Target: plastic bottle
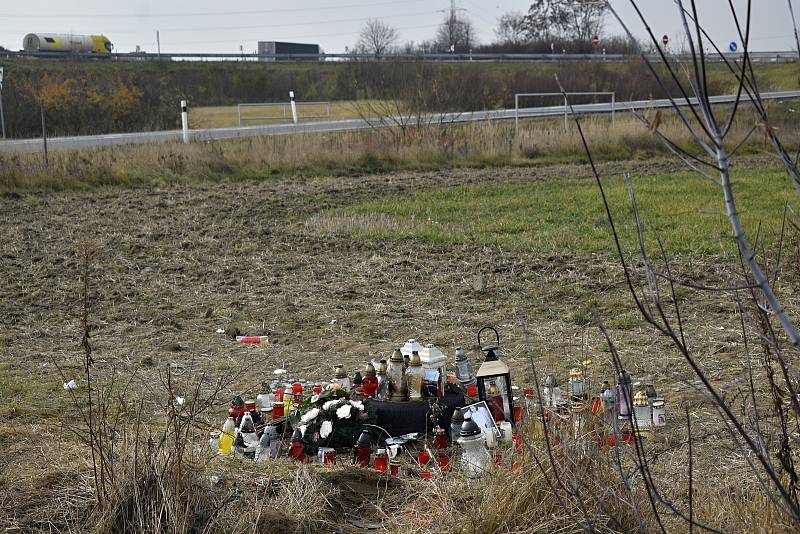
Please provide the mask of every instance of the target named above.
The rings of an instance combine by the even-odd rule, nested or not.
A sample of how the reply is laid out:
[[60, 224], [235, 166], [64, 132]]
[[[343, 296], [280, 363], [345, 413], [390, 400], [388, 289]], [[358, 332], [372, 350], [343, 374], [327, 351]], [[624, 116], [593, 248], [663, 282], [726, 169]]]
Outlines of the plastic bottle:
[[234, 438], [235, 424], [233, 417], [228, 417], [222, 429], [222, 433], [219, 439], [219, 451], [223, 454], [230, 454], [232, 450]]

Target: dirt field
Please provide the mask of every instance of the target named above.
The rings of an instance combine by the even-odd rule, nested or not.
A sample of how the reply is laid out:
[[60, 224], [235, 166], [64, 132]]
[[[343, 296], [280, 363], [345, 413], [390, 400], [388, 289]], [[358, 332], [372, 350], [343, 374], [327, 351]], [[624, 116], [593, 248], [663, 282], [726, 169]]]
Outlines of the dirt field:
[[[473, 243], [454, 246], [415, 240], [385, 242], [326, 235], [307, 222], [319, 212], [389, 195], [462, 184], [491, 182], [552, 180], [589, 175], [586, 166], [548, 167], [389, 174], [373, 176], [208, 184], [41, 194], [6, 194], [0, 201], [0, 312], [3, 327], [0, 337], [0, 495], [0, 525], [47, 529], [48, 521], [60, 525], [69, 518], [39, 518], [54, 493], [67, 490], [76, 500], [85, 492], [88, 461], [68, 430], [78, 419], [64, 391], [56, 363], [69, 378], [81, 379], [78, 250], [88, 241], [98, 252], [91, 272], [93, 344], [98, 376], [109, 376], [113, 370], [133, 380], [130, 388], [156, 406], [153, 392], [167, 366], [179, 374], [200, 368], [213, 377], [236, 375], [225, 394], [250, 393], [279, 366], [306, 380], [331, 378], [334, 364], [343, 363], [352, 371], [373, 356], [387, 356], [408, 337], [435, 343], [452, 358], [455, 345], [465, 346], [475, 362], [478, 356], [475, 332], [487, 323], [498, 326], [502, 350], [520, 387], [531, 382], [521, 323], [526, 324], [542, 370], [561, 374], [587, 354], [594, 358], [596, 379], [611, 379], [606, 345], [597, 329], [588, 327], [589, 305], [596, 304], [605, 316], [634, 377], [644, 383], [652, 381], [666, 397], [672, 419], [686, 400], [702, 415], [703, 400], [691, 391], [691, 373], [675, 352], [636, 318], [616, 260], [611, 255], [570, 252], [545, 256]], [[725, 297], [711, 294], [686, 303], [687, 332], [702, 363], [724, 391], [744, 380], [735, 310]], [[718, 281], [719, 267], [712, 258], [695, 258], [681, 270], [695, 281]], [[215, 331], [233, 325], [248, 334], [269, 334], [269, 346], [241, 346]], [[681, 166], [667, 161], [608, 164], [603, 171], [666, 172]], [[731, 460], [714, 472], [722, 478], [745, 463], [732, 452], [717, 450]], [[209, 422], [221, 425], [226, 397]], [[797, 301], [797, 293], [785, 292], [787, 308]], [[672, 454], [663, 461], [680, 465], [683, 458]], [[785, 284], [794, 289], [796, 280], [787, 271]]]

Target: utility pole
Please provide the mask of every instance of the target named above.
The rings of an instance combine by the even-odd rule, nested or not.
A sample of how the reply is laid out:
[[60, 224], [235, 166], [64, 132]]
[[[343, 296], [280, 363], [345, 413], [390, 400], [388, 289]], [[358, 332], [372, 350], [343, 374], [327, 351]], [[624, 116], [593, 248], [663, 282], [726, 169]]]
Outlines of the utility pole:
[[450, 42], [450, 52], [454, 53], [455, 49], [456, 31], [456, 0], [451, 0], [450, 5], [450, 20], [449, 24]]
[[158, 59], [162, 58], [161, 57], [160, 39], [160, 35], [158, 29], [156, 32], [157, 45], [157, 49]]

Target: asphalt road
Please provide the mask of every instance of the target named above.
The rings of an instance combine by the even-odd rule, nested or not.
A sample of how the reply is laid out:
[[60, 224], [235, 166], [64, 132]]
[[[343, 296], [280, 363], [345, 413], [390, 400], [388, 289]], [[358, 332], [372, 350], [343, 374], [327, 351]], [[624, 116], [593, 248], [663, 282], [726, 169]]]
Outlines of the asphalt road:
[[[514, 109], [455, 113], [432, 114], [414, 118], [408, 117], [395, 117], [384, 119], [356, 119], [288, 124], [281, 124], [189, 130], [190, 141], [205, 141], [268, 135], [282, 135], [309, 132], [333, 132], [383, 127], [402, 122], [410, 124], [422, 123], [431, 124], [494, 120], [514, 120], [517, 116]], [[48, 150], [70, 150], [115, 145], [168, 142], [178, 142], [183, 138], [181, 130], [48, 138]], [[0, 141], [0, 153], [20, 153], [41, 151], [43, 147], [42, 138]], [[616, 102], [613, 111], [620, 112], [635, 109], [665, 108], [671, 105], [668, 99]], [[519, 110], [519, 118], [535, 118], [564, 116], [564, 105], [547, 107], [523, 108]], [[581, 114], [608, 113], [612, 111], [611, 103], [574, 105], [575, 112]], [[800, 90], [762, 93], [762, 99], [781, 99], [800, 98]], [[710, 98], [713, 103], [733, 103], [736, 95], [721, 95]]]

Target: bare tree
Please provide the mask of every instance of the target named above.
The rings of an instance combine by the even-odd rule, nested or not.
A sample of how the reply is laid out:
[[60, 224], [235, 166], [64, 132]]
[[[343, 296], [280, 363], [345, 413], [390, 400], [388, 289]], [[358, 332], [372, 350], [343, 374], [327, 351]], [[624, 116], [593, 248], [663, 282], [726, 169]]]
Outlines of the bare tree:
[[460, 53], [468, 52], [476, 45], [475, 30], [470, 20], [451, 11], [444, 19], [437, 30], [435, 41], [438, 50]]
[[[658, 122], [633, 112], [664, 146], [688, 167], [718, 187], [738, 256], [731, 272], [721, 286], [699, 286], [677, 276], [658, 235], [653, 246], [648, 247], [631, 180], [626, 176], [639, 247], [637, 261], [630, 261], [623, 248], [600, 174], [596, 168], [578, 117], [574, 118], [601, 195], [625, 281], [641, 316], [660, 334], [668, 338], [697, 378], [699, 392], [713, 405], [736, 450], [747, 462], [759, 487], [795, 529], [800, 525], [799, 477], [795, 463], [797, 452], [793, 434], [800, 424], [800, 403], [793, 365], [800, 345], [800, 336], [793, 321], [780, 302], [775, 288], [780, 270], [788, 205], [785, 209], [776, 261], [772, 266], [760, 249], [759, 231], [746, 233], [732, 185], [730, 166], [734, 153], [754, 132], [763, 131], [796, 189], [800, 183], [799, 161], [787, 152], [770, 123], [749, 53], [752, 0], [748, 0], [741, 12], [730, 2], [730, 16], [743, 45], [742, 59], [734, 63], [726, 59], [699, 21], [695, 1], [675, 0], [689, 51], [688, 65], [677, 65], [667, 57], [636, 1], [630, 0], [637, 17], [646, 30], [657, 57], [652, 57], [635, 41], [628, 25], [611, 6], [607, 6], [638, 50], [651, 73], [669, 99], [676, 119], [695, 141], [690, 149], [680, 146], [658, 129]], [[676, 294], [675, 285], [730, 294], [741, 320], [743, 351], [747, 357], [749, 386], [742, 415], [737, 413], [733, 402], [710, 380], [687, 339], [681, 301]], [[691, 533], [693, 526], [716, 533], [720, 530], [698, 523], [692, 509], [692, 475], [690, 470], [688, 514], [661, 492], [640, 443], [635, 443], [636, 465], [650, 501], [652, 513], [662, 533], [667, 531], [660, 518], [661, 509], [688, 522]], [[712, 100], [708, 81], [706, 51], [714, 50], [737, 83], [737, 96], [731, 107], [724, 110]], [[762, 353], [772, 414], [760, 414], [751, 364], [748, 330], [755, 331]], [[742, 140], [732, 140], [731, 131], [738, 113], [749, 107], [754, 113], [756, 122]], [[606, 329], [597, 321], [613, 352], [615, 369], [621, 364]], [[750, 302], [745, 304], [740, 296], [748, 295]]]
[[356, 50], [361, 53], [368, 53], [378, 55], [386, 54], [393, 50], [399, 38], [397, 30], [381, 20], [372, 18], [367, 20], [361, 30], [359, 40], [356, 45]]
[[526, 33], [530, 39], [538, 39], [545, 40], [560, 36], [565, 23], [566, 13], [564, 7], [564, 0], [535, 0], [531, 5], [525, 18]]
[[527, 34], [526, 14], [518, 11], [511, 11], [501, 16], [498, 20], [498, 24], [494, 31], [497, 38], [501, 44], [518, 45], [525, 43], [528, 39]]
[[569, 0], [564, 4], [567, 9], [564, 19], [564, 32], [567, 37], [578, 40], [591, 40], [593, 36], [598, 35], [601, 33], [607, 9], [605, 2], [600, 2], [596, 0]]
[[605, 2], [594, 0], [536, 0], [530, 7], [525, 18], [525, 31], [530, 39], [548, 39], [556, 37], [561, 37], [578, 40], [589, 40], [595, 35], [600, 34], [608, 7]]

